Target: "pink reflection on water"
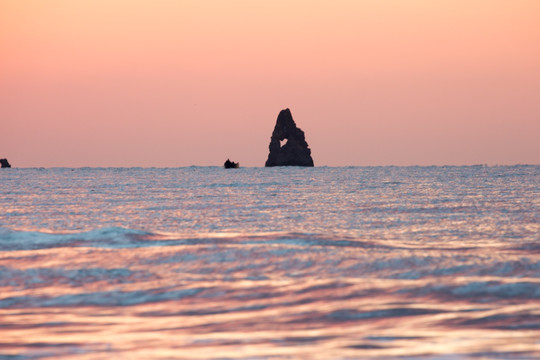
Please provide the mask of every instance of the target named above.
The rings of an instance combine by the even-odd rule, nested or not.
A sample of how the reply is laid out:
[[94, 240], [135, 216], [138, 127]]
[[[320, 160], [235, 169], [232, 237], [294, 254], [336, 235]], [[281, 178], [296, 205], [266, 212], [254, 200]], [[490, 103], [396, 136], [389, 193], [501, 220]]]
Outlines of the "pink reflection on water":
[[[275, 237], [261, 239], [220, 237], [200, 244], [195, 241], [180, 245], [127, 248], [68, 247], [0, 253], [0, 266], [3, 270], [0, 340], [2, 354], [71, 359], [128, 358], [268, 358], [273, 357], [317, 359], [340, 358], [457, 355], [500, 353], [510, 356], [540, 356], [540, 315], [536, 290], [540, 284], [530, 263], [539, 260], [538, 256], [506, 252], [503, 257], [496, 252], [500, 245], [487, 242], [481, 251], [456, 243], [441, 249], [436, 246], [410, 246], [387, 243], [379, 248], [376, 242], [344, 242], [331, 246], [300, 240], [283, 241]], [[490, 266], [499, 262], [508, 264], [502, 279]], [[527, 295], [527, 285], [533, 292]]]

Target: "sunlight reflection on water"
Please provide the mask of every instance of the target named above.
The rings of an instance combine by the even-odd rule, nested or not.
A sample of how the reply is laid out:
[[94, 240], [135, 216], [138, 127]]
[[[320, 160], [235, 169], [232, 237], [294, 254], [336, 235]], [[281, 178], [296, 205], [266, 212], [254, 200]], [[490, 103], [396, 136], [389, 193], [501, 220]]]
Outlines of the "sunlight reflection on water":
[[540, 358], [540, 326], [539, 167], [518, 167], [243, 169], [228, 172], [218, 168], [146, 169], [20, 169], [0, 173], [3, 186], [0, 203], [0, 358], [139, 359], [243, 359], [264, 358], [335, 359], [358, 358]]

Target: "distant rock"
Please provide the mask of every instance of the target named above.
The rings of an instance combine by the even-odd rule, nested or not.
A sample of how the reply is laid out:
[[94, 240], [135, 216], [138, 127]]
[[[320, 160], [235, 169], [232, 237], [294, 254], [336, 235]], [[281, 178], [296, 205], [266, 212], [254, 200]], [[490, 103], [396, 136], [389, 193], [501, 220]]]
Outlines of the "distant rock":
[[[311, 151], [305, 139], [304, 131], [297, 127], [288, 108], [279, 113], [269, 146], [269, 154], [265, 165], [266, 167], [279, 166], [300, 166], [313, 167], [314, 163], [311, 155]], [[280, 142], [287, 140], [284, 144]]]
[[11, 166], [7, 159], [3, 158], [5, 159], [0, 159], [1, 168], [11, 168]]
[[239, 164], [237, 161], [236, 163], [231, 161], [228, 159], [227, 159], [224, 164], [224, 168], [228, 169], [231, 168], [239, 168]]

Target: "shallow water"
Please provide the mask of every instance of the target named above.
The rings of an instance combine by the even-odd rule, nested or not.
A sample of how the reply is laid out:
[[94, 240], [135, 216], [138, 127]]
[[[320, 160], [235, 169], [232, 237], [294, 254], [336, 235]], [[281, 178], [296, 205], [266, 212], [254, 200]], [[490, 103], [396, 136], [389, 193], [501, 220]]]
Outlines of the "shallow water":
[[440, 359], [531, 359], [540, 357], [540, 166], [476, 167], [241, 168], [228, 171], [214, 166], [171, 169], [1, 169], [0, 183], [0, 359], [112, 359], [275, 359], [435, 358]]

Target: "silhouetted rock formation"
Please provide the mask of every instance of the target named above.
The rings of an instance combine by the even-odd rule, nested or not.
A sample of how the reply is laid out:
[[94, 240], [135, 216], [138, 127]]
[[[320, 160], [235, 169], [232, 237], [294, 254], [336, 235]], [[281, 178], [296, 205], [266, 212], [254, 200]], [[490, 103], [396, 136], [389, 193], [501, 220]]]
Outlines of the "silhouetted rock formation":
[[[269, 154], [265, 165], [266, 167], [279, 166], [302, 166], [313, 167], [314, 163], [311, 155], [311, 151], [305, 139], [304, 131], [297, 127], [288, 108], [279, 113], [269, 146]], [[286, 139], [288, 140], [283, 146], [280, 142]]]
[[224, 164], [224, 168], [228, 169], [231, 168], [239, 168], [239, 163], [232, 162], [228, 158]]
[[7, 159], [0, 159], [1, 168], [11, 168], [11, 166], [8, 161]]

